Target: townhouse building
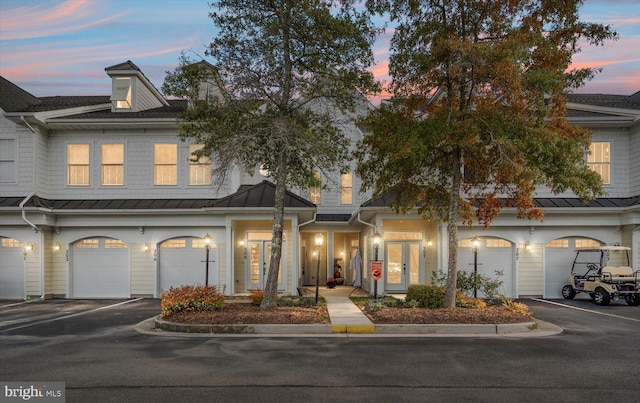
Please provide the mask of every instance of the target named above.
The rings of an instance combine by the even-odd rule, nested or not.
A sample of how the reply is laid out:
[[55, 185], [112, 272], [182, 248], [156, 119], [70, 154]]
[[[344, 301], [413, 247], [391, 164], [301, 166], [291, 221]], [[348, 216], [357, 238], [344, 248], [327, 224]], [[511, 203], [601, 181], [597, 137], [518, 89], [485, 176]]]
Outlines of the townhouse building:
[[[214, 284], [227, 296], [263, 287], [269, 262], [275, 186], [266, 171], [247, 173], [237, 166], [223, 183], [215, 183], [209, 159], [192, 160], [189, 155], [201, 145], [181, 141], [177, 135], [180, 114], [187, 106], [186, 101], [166, 99], [135, 64], [129, 61], [105, 68], [105, 80], [112, 80], [112, 92], [103, 96], [73, 96], [35, 97], [2, 77], [0, 83], [0, 299], [159, 297], [164, 289], [185, 284]], [[519, 220], [511, 209], [505, 209], [488, 230], [460, 226], [459, 269], [471, 271], [476, 247], [476, 269], [490, 276], [501, 270], [505, 294], [512, 297], [534, 296], [559, 297], [576, 247], [619, 243], [631, 247], [637, 264], [640, 220], [640, 91], [632, 96], [572, 94], [568, 106], [568, 121], [595, 131], [587, 161], [603, 178], [607, 196], [585, 205], [572, 194], [552, 195], [548, 189], [538, 189], [536, 203], [545, 210], [544, 222]], [[338, 271], [347, 284], [355, 284], [372, 292], [374, 283], [369, 273], [370, 263], [377, 256], [383, 263], [383, 274], [377, 285], [378, 293], [404, 293], [410, 284], [431, 284], [435, 272], [446, 270], [447, 254], [446, 223], [422, 220], [418, 214], [398, 215], [388, 208], [389, 200], [361, 192], [353, 161], [349, 172], [321, 178], [328, 188], [289, 191], [286, 196], [284, 242], [278, 289], [283, 294], [296, 294], [301, 286], [323, 284]], [[354, 120], [374, 107], [364, 98], [353, 116], [338, 116], [353, 148], [363, 135]], [[373, 234], [381, 234], [381, 241], [374, 246]]]

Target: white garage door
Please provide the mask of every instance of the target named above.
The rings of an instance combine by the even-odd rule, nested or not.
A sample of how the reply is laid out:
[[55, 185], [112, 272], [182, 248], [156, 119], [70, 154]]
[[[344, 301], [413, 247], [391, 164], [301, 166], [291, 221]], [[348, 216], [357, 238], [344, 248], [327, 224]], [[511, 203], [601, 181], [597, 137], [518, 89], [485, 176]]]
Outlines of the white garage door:
[[24, 272], [24, 258], [22, 252], [22, 243], [16, 240], [9, 238], [0, 238], [0, 299], [24, 299], [25, 295]]
[[94, 238], [77, 241], [73, 244], [72, 265], [72, 297], [77, 298], [130, 298], [129, 250], [128, 245], [120, 240], [104, 238]]
[[[479, 238], [478, 253], [478, 259], [477, 269], [478, 273], [492, 279], [496, 278], [503, 282], [503, 286], [499, 291], [500, 294], [505, 294], [509, 297], [516, 297], [515, 292], [513, 271], [514, 265], [513, 244], [506, 240], [495, 238]], [[458, 251], [458, 265], [459, 269], [469, 272], [474, 272], [474, 265], [473, 246], [470, 238], [460, 241]], [[495, 270], [504, 272], [501, 277], [497, 277]], [[485, 297], [479, 291], [477, 297]]]
[[575, 249], [582, 247], [598, 247], [602, 244], [596, 240], [574, 237], [568, 237], [554, 240], [549, 242], [545, 245], [545, 283], [544, 298], [562, 298], [561, 291], [563, 286], [567, 284], [567, 279], [570, 273], [573, 262], [575, 258]]
[[[160, 292], [166, 291], [173, 287], [178, 287], [184, 285], [205, 285], [206, 276], [205, 267], [206, 250], [203, 238], [196, 238], [186, 237], [172, 239], [162, 242], [159, 249], [159, 277]], [[214, 285], [218, 283], [217, 266], [217, 249], [213, 246], [209, 252], [209, 285]]]

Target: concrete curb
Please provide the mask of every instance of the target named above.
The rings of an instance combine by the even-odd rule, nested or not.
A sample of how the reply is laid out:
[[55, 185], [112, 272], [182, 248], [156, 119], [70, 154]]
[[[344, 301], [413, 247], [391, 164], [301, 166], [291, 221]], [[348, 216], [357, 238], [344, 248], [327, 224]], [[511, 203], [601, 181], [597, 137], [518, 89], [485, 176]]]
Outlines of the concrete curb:
[[181, 324], [162, 320], [160, 315], [142, 322], [137, 326], [137, 330], [144, 333], [183, 336], [254, 336], [301, 337], [340, 337], [438, 337], [493, 337], [516, 338], [541, 337], [550, 336], [562, 333], [562, 327], [538, 320], [514, 324], [477, 324], [473, 325], [461, 324], [396, 324], [390, 325], [342, 324], [283, 325], [257, 324], [201, 325]]
[[291, 325], [287, 324], [282, 325], [276, 324], [183, 324], [166, 321], [161, 319], [161, 316], [157, 316], [154, 321], [156, 328], [167, 331], [182, 333], [200, 333], [223, 334], [329, 334], [333, 332], [330, 324]]

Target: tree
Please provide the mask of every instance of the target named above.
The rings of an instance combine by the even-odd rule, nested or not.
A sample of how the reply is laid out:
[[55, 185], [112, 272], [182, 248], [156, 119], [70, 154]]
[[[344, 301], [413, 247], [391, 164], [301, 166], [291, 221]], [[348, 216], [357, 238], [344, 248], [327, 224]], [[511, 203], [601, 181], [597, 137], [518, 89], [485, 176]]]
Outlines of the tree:
[[[206, 53], [214, 59], [215, 68], [207, 63], [195, 63], [183, 55], [179, 67], [167, 76], [163, 88], [166, 93], [189, 98], [191, 105], [183, 115], [179, 133], [183, 139], [191, 138], [205, 146], [196, 155], [212, 156], [217, 165], [213, 172], [215, 177], [222, 179], [232, 167], [240, 166], [251, 174], [259, 168], [268, 170], [276, 185], [271, 255], [262, 308], [277, 306], [277, 280], [282, 248], [285, 194], [288, 188], [295, 187], [303, 189], [319, 185], [315, 172], [342, 171], [350, 158], [348, 142], [334, 117], [336, 111], [347, 113], [354, 110], [357, 99], [378, 88], [372, 74], [365, 70], [374, 63], [371, 47], [377, 33], [366, 12], [355, 10], [352, 0], [219, 0], [213, 2], [210, 15], [218, 31]], [[212, 91], [211, 81], [215, 84], [224, 83], [225, 93]]]
[[566, 90], [579, 87], [598, 72], [594, 69], [568, 70], [573, 55], [579, 52], [582, 41], [597, 45], [618, 36], [610, 27], [579, 21], [578, 12], [581, 1], [571, 0], [410, 0], [369, 1], [369, 8], [388, 13], [397, 26], [391, 42], [390, 73], [392, 80], [390, 87], [396, 101], [391, 107], [383, 107], [371, 114], [365, 122], [371, 133], [363, 139], [358, 156], [358, 174], [364, 178], [364, 188], [374, 188], [374, 195], [391, 194], [396, 196], [392, 206], [398, 211], [407, 212], [415, 208], [426, 219], [440, 218], [448, 223], [448, 262], [445, 306], [454, 307], [457, 266], [458, 221], [472, 226], [474, 220], [487, 228], [503, 207], [515, 207], [519, 218], [542, 219], [542, 211], [534, 206], [533, 197], [537, 186], [548, 186], [555, 194], [569, 189], [585, 200], [603, 194], [600, 177], [587, 167], [584, 160], [591, 138], [590, 131], [568, 125], [565, 120]]

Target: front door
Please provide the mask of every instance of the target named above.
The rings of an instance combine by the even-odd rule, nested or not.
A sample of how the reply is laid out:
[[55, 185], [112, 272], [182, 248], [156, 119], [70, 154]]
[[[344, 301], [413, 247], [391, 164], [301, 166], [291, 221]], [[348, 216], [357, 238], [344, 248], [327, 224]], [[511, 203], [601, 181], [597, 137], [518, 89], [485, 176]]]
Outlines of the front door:
[[[265, 286], [269, 268], [271, 255], [271, 241], [263, 240], [252, 240], [248, 242], [249, 257], [248, 278], [249, 280], [247, 290], [256, 289], [264, 289]], [[284, 287], [282, 272], [282, 262], [284, 256], [282, 256], [278, 276], [278, 290], [282, 290]], [[283, 241], [283, 250], [285, 250], [284, 245]]]
[[419, 284], [419, 272], [421, 255], [420, 251], [421, 243], [412, 241], [391, 241], [385, 243], [386, 248], [385, 261], [385, 291], [390, 292], [405, 292], [410, 284]]

